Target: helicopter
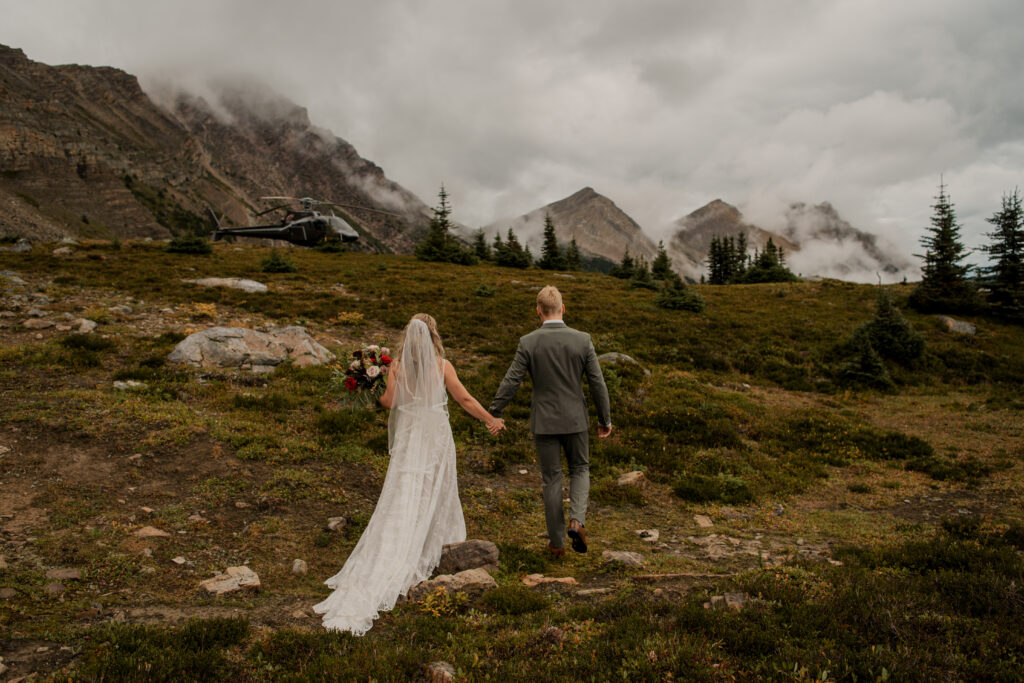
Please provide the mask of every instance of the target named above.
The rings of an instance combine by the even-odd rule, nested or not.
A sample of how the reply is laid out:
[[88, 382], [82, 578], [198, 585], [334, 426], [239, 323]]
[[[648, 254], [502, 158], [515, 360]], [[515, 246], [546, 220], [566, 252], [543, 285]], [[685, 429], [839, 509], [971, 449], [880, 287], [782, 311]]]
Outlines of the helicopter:
[[354, 242], [359, 240], [359, 233], [347, 222], [332, 212], [328, 215], [314, 209], [314, 206], [336, 206], [340, 208], [356, 209], [393, 216], [399, 216], [395, 213], [353, 205], [348, 205], [305, 197], [301, 198], [274, 196], [268, 196], [260, 199], [293, 202], [298, 202], [302, 208], [298, 210], [291, 209], [288, 203], [275, 206], [255, 215], [258, 217], [283, 208], [288, 209], [280, 222], [274, 224], [239, 227], [224, 227], [211, 208], [210, 212], [216, 227], [212, 235], [214, 242], [224, 237], [237, 236], [283, 240], [300, 246], [313, 247], [329, 242]]

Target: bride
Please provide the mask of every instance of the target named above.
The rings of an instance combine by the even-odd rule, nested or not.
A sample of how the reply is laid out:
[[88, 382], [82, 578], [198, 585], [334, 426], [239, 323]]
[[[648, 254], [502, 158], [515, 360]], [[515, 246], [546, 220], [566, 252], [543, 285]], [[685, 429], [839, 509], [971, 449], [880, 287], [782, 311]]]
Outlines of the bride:
[[323, 615], [323, 625], [329, 629], [350, 631], [356, 635], [365, 635], [380, 612], [389, 610], [410, 587], [428, 578], [439, 563], [443, 545], [466, 540], [466, 529], [457, 487], [455, 447], [447, 411], [447, 391], [470, 415], [485, 422], [492, 436], [504, 429], [504, 420], [492, 417], [461, 384], [451, 363], [444, 359], [444, 349], [433, 317], [423, 313], [413, 316], [404, 331], [401, 347], [380, 401], [389, 411], [389, 466], [378, 502], [365, 531], [340, 572], [324, 582], [335, 591], [312, 609]]

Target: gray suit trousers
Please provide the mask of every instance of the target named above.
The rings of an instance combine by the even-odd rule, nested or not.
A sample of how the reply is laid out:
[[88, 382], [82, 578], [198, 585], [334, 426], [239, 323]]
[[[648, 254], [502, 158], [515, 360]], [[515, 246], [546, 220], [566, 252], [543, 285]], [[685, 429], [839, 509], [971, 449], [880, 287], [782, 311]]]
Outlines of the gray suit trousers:
[[589, 436], [587, 431], [570, 434], [535, 434], [534, 438], [542, 480], [544, 506], [549, 542], [554, 547], [564, 547], [566, 532], [562, 493], [563, 479], [561, 452], [564, 448], [569, 469], [570, 481], [570, 516], [584, 525], [590, 486], [589, 475]]

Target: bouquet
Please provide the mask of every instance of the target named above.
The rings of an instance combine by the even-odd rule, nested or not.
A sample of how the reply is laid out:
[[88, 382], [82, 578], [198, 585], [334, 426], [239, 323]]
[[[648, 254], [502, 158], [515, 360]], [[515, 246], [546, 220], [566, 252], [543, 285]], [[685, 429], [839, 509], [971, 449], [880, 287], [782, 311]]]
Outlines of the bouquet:
[[385, 378], [389, 371], [392, 361], [389, 348], [376, 345], [369, 345], [353, 352], [353, 359], [347, 367], [341, 366], [336, 367], [331, 383], [353, 402], [368, 406], [375, 402], [385, 391]]

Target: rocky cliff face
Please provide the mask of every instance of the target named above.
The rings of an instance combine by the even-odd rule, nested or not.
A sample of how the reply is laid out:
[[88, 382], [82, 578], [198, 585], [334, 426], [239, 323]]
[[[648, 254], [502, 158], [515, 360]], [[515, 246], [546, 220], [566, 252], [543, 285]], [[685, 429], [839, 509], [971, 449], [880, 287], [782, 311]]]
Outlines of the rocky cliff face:
[[386, 178], [380, 168], [362, 158], [349, 143], [311, 125], [305, 111], [284, 99], [264, 93], [247, 98], [240, 93], [225, 93], [218, 116], [206, 101], [183, 96], [174, 99], [171, 108], [158, 106], [141, 88], [136, 78], [116, 69], [72, 65], [53, 67], [30, 61], [20, 50], [0, 46], [0, 234], [46, 239], [64, 235], [88, 237], [164, 237], [184, 229], [204, 229], [206, 207], [225, 215], [229, 224], [246, 224], [267, 205], [257, 198], [266, 195], [307, 196], [399, 213], [398, 217], [354, 209], [343, 212], [364, 235], [363, 247], [407, 253], [429, 223], [429, 208], [410, 193]]
[[635, 257], [644, 257], [649, 263], [656, 255], [658, 249], [637, 223], [620, 209], [609, 199], [586, 187], [570, 196], [537, 209], [510, 221], [499, 221], [488, 226], [485, 231], [493, 233], [496, 229], [504, 236], [510, 226], [521, 240], [528, 243], [535, 256], [540, 254], [545, 216], [550, 215], [560, 242], [567, 243], [574, 238], [582, 252], [618, 263], [627, 249]]

